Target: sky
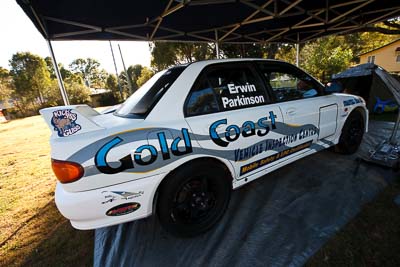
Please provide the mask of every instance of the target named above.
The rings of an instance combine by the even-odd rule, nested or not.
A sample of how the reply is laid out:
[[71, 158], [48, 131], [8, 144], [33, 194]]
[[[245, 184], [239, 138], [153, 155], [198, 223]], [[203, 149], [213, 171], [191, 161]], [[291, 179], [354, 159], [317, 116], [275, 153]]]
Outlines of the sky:
[[[0, 0], [0, 23], [1, 27], [0, 32], [1, 39], [0, 44], [0, 67], [10, 69], [9, 61], [14, 53], [27, 51], [45, 58], [50, 55], [46, 41], [16, 2], [15, 0]], [[111, 73], [115, 73], [110, 47], [108, 41], [52, 41], [53, 48], [57, 62], [67, 66], [75, 59], [91, 57], [98, 60], [101, 65], [100, 67]], [[112, 42], [118, 70], [119, 73], [123, 70], [121, 59], [117, 45], [120, 44], [126, 67], [136, 64], [140, 64], [146, 66], [150, 66], [150, 55], [149, 44], [145, 42], [114, 41]]]

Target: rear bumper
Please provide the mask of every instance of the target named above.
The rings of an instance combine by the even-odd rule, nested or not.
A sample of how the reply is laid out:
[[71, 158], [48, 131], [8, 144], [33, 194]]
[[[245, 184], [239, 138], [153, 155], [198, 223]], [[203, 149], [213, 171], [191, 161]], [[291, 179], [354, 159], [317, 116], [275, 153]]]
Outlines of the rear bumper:
[[158, 186], [164, 176], [163, 174], [153, 176], [129, 182], [93, 190], [81, 192], [69, 192], [65, 191], [60, 183], [57, 183], [55, 197], [55, 201], [58, 208], [62, 215], [71, 221], [72, 226], [77, 229], [85, 230], [99, 228], [113, 225], [143, 218], [152, 214], [153, 204], [153, 200]]

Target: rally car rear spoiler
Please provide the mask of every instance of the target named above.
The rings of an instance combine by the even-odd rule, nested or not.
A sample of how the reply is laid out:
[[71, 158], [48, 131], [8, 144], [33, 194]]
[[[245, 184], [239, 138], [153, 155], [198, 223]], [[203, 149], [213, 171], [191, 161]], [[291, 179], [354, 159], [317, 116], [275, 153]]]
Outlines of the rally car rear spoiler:
[[93, 121], [92, 118], [101, 114], [95, 110], [87, 105], [71, 105], [69, 106], [61, 106], [46, 108], [39, 111], [43, 117], [45, 121], [52, 131], [52, 138], [62, 138], [74, 135], [81, 134], [86, 132], [104, 129]]

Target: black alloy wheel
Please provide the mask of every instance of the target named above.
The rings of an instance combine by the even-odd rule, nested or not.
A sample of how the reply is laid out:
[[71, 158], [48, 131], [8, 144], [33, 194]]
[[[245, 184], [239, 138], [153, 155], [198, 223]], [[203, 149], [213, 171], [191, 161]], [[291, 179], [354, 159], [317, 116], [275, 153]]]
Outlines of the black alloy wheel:
[[351, 154], [355, 153], [358, 149], [362, 141], [365, 126], [364, 119], [362, 115], [359, 111], [353, 111], [348, 117], [342, 129], [342, 132], [340, 137], [339, 142], [336, 146], [336, 151], [345, 154]]
[[167, 231], [177, 236], [185, 237], [189, 237], [197, 235], [206, 231], [219, 221], [226, 209], [229, 202], [232, 184], [225, 170], [218, 166], [213, 166], [201, 161], [195, 162], [186, 165], [178, 170], [163, 183], [160, 189], [157, 204], [157, 213], [162, 226]]

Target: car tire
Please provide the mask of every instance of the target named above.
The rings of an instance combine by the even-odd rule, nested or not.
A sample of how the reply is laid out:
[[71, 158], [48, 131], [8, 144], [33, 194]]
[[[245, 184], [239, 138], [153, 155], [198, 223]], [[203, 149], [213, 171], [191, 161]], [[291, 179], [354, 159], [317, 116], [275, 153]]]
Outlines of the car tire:
[[225, 212], [229, 203], [232, 186], [231, 180], [225, 169], [215, 164], [211, 164], [207, 161], [195, 161], [184, 166], [175, 171], [171, 176], [167, 177], [161, 186], [157, 201], [157, 214], [162, 227], [168, 232], [176, 236], [183, 237], [190, 237], [198, 235], [208, 230], [219, 221]]
[[339, 139], [339, 143], [335, 147], [335, 151], [344, 154], [354, 154], [358, 149], [361, 143], [363, 136], [365, 128], [365, 124], [364, 119], [362, 115], [359, 111], [353, 111], [348, 117], [342, 129], [342, 132]]

